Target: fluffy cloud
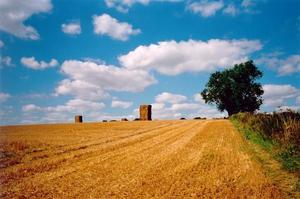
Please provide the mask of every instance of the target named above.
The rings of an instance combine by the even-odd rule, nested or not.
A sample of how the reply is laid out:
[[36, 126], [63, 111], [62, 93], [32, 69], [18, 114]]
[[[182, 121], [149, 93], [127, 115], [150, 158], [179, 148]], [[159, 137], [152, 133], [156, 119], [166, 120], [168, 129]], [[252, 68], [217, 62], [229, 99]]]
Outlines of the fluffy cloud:
[[30, 39], [34, 40], [39, 39], [39, 35], [35, 28], [31, 26], [25, 25], [24, 22], [28, 19], [34, 14], [42, 13], [45, 12], [49, 12], [52, 8], [51, 0], [38, 0], [40, 1], [32, 0], [21, 1], [19, 0], [2, 0], [0, 3], [0, 30], [7, 32], [21, 38]]
[[282, 106], [286, 105], [287, 102], [285, 101], [288, 99], [292, 99], [300, 96], [300, 90], [297, 88], [291, 85], [283, 85], [269, 84], [265, 84], [267, 85], [263, 85], [264, 95], [263, 93], [264, 105], [266, 106], [273, 107]]
[[95, 102], [86, 100], [78, 99], [71, 99], [73, 100], [69, 100], [65, 105], [60, 105], [52, 107], [46, 107], [44, 110], [51, 112], [66, 112], [64, 111], [78, 113], [90, 111], [96, 111], [101, 109], [105, 107], [105, 104], [101, 102]]
[[195, 94], [194, 93], [193, 99], [194, 97], [194, 101], [199, 102], [197, 103], [205, 104], [205, 102], [202, 97], [199, 93]]
[[[89, 121], [99, 121], [105, 119], [109, 120], [112, 119], [128, 118], [131, 119], [138, 117], [139, 110], [135, 108], [132, 114], [122, 115], [112, 115], [102, 112], [102, 109], [106, 106], [102, 103], [89, 100], [84, 100], [76, 98], [68, 101], [62, 105], [50, 106], [42, 107], [32, 104], [28, 104], [22, 107], [23, 112], [27, 119], [26, 123], [31, 123], [44, 122], [48, 123], [59, 122], [69, 122], [73, 121], [74, 115], [77, 114], [81, 114], [84, 116], [84, 120]], [[183, 96], [187, 100], [171, 101], [175, 103], [164, 103], [156, 102], [157, 96], [162, 96], [161, 94], [169, 92], [163, 92], [155, 97], [155, 101], [152, 105], [153, 119], [177, 119], [181, 117], [193, 118], [197, 116], [210, 118], [217, 117], [223, 117], [227, 114], [218, 112], [216, 108], [191, 100], [189, 100], [186, 96], [178, 94], [171, 94], [177, 96]], [[113, 107], [125, 108], [130, 106], [132, 104], [131, 102], [123, 101], [114, 98], [111, 105]]]
[[92, 85], [99, 85], [105, 90], [124, 91], [135, 92], [139, 92], [144, 90], [144, 88], [156, 83], [155, 78], [145, 71], [139, 70], [129, 70], [125, 68], [122, 68], [110, 65], [101, 65], [91, 62], [85, 62], [74, 60], [67, 60], [62, 64], [61, 71], [64, 74], [72, 81], [81, 81], [81, 83], [85, 82]]
[[119, 108], [126, 109], [130, 107], [130, 105], [131, 107], [133, 103], [128, 101], [123, 101], [114, 99], [111, 104], [111, 107], [115, 108]]
[[223, 13], [233, 16], [236, 16], [237, 15], [239, 11], [238, 10], [235, 6], [234, 4], [228, 4], [230, 5], [226, 6], [227, 7], [223, 9]]
[[[72, 121], [75, 114], [82, 114], [87, 117], [91, 115], [99, 114], [99, 111], [105, 107], [105, 104], [101, 102], [95, 102], [86, 100], [78, 99], [72, 99], [68, 101], [63, 105], [41, 107], [34, 104], [29, 104], [25, 105], [22, 107], [22, 111], [26, 114], [26, 118], [30, 118], [28, 119], [30, 120], [25, 123], [50, 122], [65, 122]], [[39, 117], [36, 117], [37, 114], [39, 114]]]
[[280, 59], [277, 57], [273, 55], [263, 57], [257, 60], [257, 63], [266, 65], [272, 69], [278, 70], [277, 71], [280, 76], [281, 75], [286, 75], [300, 72], [300, 54], [295, 54], [297, 55], [292, 55], [290, 56], [285, 59]]
[[32, 104], [29, 104], [22, 106], [22, 111], [25, 112], [31, 112], [38, 111], [42, 110], [42, 108], [36, 105]]
[[105, 104], [101, 102], [95, 102], [86, 100], [78, 99], [72, 99], [68, 101], [63, 105], [51, 106], [43, 107], [37, 106], [33, 104], [29, 104], [22, 107], [22, 110], [25, 111], [42, 111], [48, 113], [55, 113], [53, 112], [60, 113], [79, 113], [91, 111], [99, 111], [99, 110], [104, 108], [105, 106]]
[[35, 59], [35, 57], [22, 57], [20, 61], [22, 64], [28, 68], [30, 68], [36, 70], [42, 70], [48, 68], [56, 67], [58, 64], [58, 63], [56, 59], [50, 59], [52, 60], [48, 63], [44, 61], [40, 61], [40, 62]]
[[259, 13], [259, 9], [255, 8], [256, 4], [267, 2], [265, 1], [257, 1], [255, 2], [251, 0], [244, 0], [240, 2], [236, 1], [211, 0], [202, 0], [196, 1], [190, 0], [192, 1], [187, 1], [186, 8], [188, 10], [203, 17], [210, 17], [215, 15], [218, 11], [222, 11], [222, 13], [226, 15], [235, 16], [242, 13], [247, 14], [254, 14]]
[[93, 16], [94, 32], [96, 34], [103, 35], [107, 35], [114, 39], [123, 41], [127, 41], [130, 36], [139, 34], [142, 31], [139, 29], [133, 29], [131, 25], [125, 22], [120, 22], [116, 19], [107, 14], [104, 14], [99, 16], [95, 15]]
[[187, 97], [182, 95], [169, 93], [170, 92], [164, 92], [160, 94], [155, 97], [155, 101], [158, 103], [173, 103], [171, 104], [183, 102], [187, 100]]
[[4, 47], [4, 43], [1, 39], [0, 42], [0, 48]]
[[[160, 104], [153, 103], [155, 104], [152, 104], [152, 118], [155, 119], [177, 119], [182, 116], [182, 113], [176, 112], [173, 111], [168, 108], [170, 107], [164, 108], [159, 108], [156, 106]], [[136, 110], [137, 115], [138, 114], [138, 110]]]
[[207, 17], [215, 15], [216, 12], [220, 10], [224, 7], [224, 5], [223, 1], [214, 1], [202, 0], [198, 2], [192, 2], [187, 5], [187, 9], [193, 12], [194, 13], [199, 14], [204, 17]]
[[118, 11], [123, 12], [127, 12], [128, 10], [133, 4], [138, 3], [145, 5], [146, 5], [151, 1], [149, 0], [105, 0], [106, 6], [110, 8], [116, 8]]
[[123, 55], [118, 58], [122, 66], [123, 66], [129, 69], [139, 69], [148, 70], [153, 69], [165, 75], [176, 75], [185, 72], [208, 72], [213, 71], [219, 68], [225, 68], [247, 60], [250, 54], [261, 49], [263, 45], [257, 40], [227, 40], [211, 39], [206, 42], [200, 40], [198, 41], [194, 40], [182, 41], [178, 42], [174, 41], [168, 41], [160, 42], [157, 44], [152, 44], [148, 46], [139, 46], [134, 50], [125, 55]]
[[[103, 62], [97, 63], [90, 61], [66, 60], [61, 67], [61, 73], [65, 75], [67, 78], [61, 81], [55, 89], [55, 95], [70, 95], [75, 97], [76, 101], [70, 101], [63, 105], [52, 107], [48, 107], [45, 109], [49, 114], [43, 118], [45, 122], [52, 122], [59, 121], [54, 118], [57, 114], [57, 112], [61, 112], [65, 116], [59, 116], [60, 121], [65, 121], [76, 113], [84, 113], [85, 117], [91, 120], [113, 118], [117, 116], [112, 116], [96, 111], [105, 105], [96, 101], [110, 96], [109, 91], [117, 91], [138, 92], [142, 91], [147, 87], [157, 82], [155, 78], [146, 71], [140, 70], [129, 70], [126, 68], [118, 67], [110, 65], [105, 65]], [[129, 102], [113, 99], [111, 107], [128, 108], [133, 104]]]
[[278, 72], [280, 73], [278, 74], [284, 75], [293, 73], [298, 72], [300, 72], [300, 55], [296, 55], [294, 56], [290, 56], [290, 57], [286, 59], [288, 60], [283, 61], [283, 63], [279, 68]]
[[68, 60], [62, 63], [61, 70], [62, 74], [66, 75], [67, 79], [62, 80], [58, 85], [55, 90], [55, 96], [64, 95], [71, 95], [77, 98], [85, 100], [97, 100], [106, 98], [110, 96], [108, 92], [111, 91], [117, 91], [138, 92], [143, 91], [147, 87], [157, 82], [155, 78], [145, 71], [139, 70], [129, 70], [124, 68], [87, 61]]
[[104, 60], [97, 58], [86, 57], [82, 59], [83, 61], [87, 62], [91, 62], [95, 63], [99, 65], [106, 65], [106, 62]]
[[116, 8], [119, 12], [123, 12], [124, 13], [128, 12], [129, 8], [135, 4], [139, 3], [140, 4], [144, 5], [148, 5], [149, 3], [154, 1], [157, 2], [179, 2], [183, 0], [105, 0], [106, 6], [110, 8]]
[[200, 108], [200, 105], [195, 103], [178, 103], [180, 104], [175, 103], [177, 104], [172, 104], [172, 107], [171, 105], [170, 110], [177, 111], [193, 110]]
[[256, 7], [258, 3], [264, 3], [268, 1], [264, 1], [248, 0], [243, 0], [241, 3], [241, 9], [243, 13], [252, 14], [256, 14], [260, 12]]
[[0, 67], [3, 66], [12, 66], [11, 60], [12, 61], [11, 57], [7, 56], [2, 57], [1, 55], [0, 58]]
[[165, 108], [165, 104], [163, 103], [158, 103], [154, 102], [156, 103], [152, 103], [152, 110], [159, 110]]
[[62, 30], [64, 33], [72, 35], [81, 34], [81, 26], [79, 22], [71, 22], [73, 23], [64, 24], [63, 23], [61, 27], [62, 29]]
[[10, 94], [6, 93], [0, 92], [0, 103], [4, 103], [5, 102], [11, 97]]
[[[159, 94], [155, 97], [155, 101], [156, 102], [152, 103], [152, 108], [153, 118], [162, 119], [177, 119], [180, 117], [185, 117], [192, 118], [197, 116], [210, 118], [217, 117], [223, 117], [227, 114], [221, 113], [214, 107], [205, 104], [201, 101], [199, 104], [199, 99], [198, 94], [194, 94], [194, 101], [189, 100], [186, 96], [178, 94], [172, 94], [167, 92], [162, 92], [164, 93]], [[161, 96], [172, 96], [171, 99], [175, 99], [176, 100], [161, 100], [162, 98]], [[138, 109], [134, 110], [137, 114], [138, 110]], [[164, 94], [168, 93], [168, 95]], [[165, 97], [163, 97], [163, 99], [165, 99]]]
[[55, 90], [55, 94], [56, 96], [63, 95], [72, 95], [77, 97], [78, 98], [86, 100], [96, 100], [103, 99], [109, 97], [109, 94], [105, 91], [104, 91], [100, 85], [95, 84], [87, 82], [84, 80], [76, 80], [78, 79], [73, 80], [67, 79], [65, 79], [59, 83]]

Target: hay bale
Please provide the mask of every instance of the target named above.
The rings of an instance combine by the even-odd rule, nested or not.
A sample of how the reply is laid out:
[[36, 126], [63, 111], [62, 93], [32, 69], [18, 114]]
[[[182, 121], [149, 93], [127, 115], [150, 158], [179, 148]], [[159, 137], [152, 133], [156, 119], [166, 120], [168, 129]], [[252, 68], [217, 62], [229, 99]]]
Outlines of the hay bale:
[[150, 105], [140, 105], [140, 120], [144, 121], [147, 120], [152, 120], [151, 115], [152, 114], [151, 111], [152, 106]]
[[75, 123], [82, 123], [83, 121], [83, 117], [80, 115], [76, 115], [75, 118]]

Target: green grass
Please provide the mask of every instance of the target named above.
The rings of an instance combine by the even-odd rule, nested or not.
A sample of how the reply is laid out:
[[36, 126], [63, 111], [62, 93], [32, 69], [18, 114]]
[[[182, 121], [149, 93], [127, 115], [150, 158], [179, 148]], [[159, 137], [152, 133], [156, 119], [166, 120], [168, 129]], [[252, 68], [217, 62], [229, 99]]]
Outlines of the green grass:
[[297, 154], [295, 148], [295, 146], [290, 146], [276, 154], [276, 159], [279, 159], [281, 163], [282, 163], [284, 168], [290, 171], [294, 171], [299, 173], [300, 169], [300, 158]]
[[[291, 172], [294, 172], [300, 174], [300, 158], [298, 150], [299, 146], [296, 146], [292, 144], [287, 143], [283, 144], [279, 142], [275, 139], [270, 136], [265, 135], [263, 132], [259, 132], [258, 130], [253, 130], [245, 120], [239, 120], [238, 116], [234, 116], [230, 118], [230, 120], [233, 124], [243, 135], [248, 141], [260, 147], [264, 150], [268, 152], [273, 158], [277, 160], [281, 163], [283, 168]], [[251, 117], [252, 121], [254, 120]]]

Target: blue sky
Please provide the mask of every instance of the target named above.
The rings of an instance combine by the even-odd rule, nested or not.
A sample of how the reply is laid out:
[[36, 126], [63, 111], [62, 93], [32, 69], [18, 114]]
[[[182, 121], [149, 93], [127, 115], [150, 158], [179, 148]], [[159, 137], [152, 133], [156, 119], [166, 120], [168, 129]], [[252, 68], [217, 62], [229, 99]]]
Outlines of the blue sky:
[[192, 118], [196, 116], [209, 117], [219, 117], [227, 114], [218, 112], [214, 106], [205, 105], [198, 93], [204, 88], [211, 72], [228, 68], [251, 58], [264, 74], [260, 81], [265, 91], [264, 102], [260, 111], [274, 111], [280, 106], [286, 108], [299, 109], [300, 103], [300, 2], [296, 0], [200, 0], [196, 1], [170, 0], [86, 0], [48, 0], [1, 0], [0, 5], [0, 60], [1, 82], [0, 90], [1, 124], [43, 123], [64, 122], [72, 121], [75, 114], [82, 114], [87, 121], [99, 121], [103, 119], [119, 119], [123, 117], [131, 119], [138, 117], [138, 106], [145, 103], [153, 105], [153, 118], [158, 119], [172, 119], [182, 117]]

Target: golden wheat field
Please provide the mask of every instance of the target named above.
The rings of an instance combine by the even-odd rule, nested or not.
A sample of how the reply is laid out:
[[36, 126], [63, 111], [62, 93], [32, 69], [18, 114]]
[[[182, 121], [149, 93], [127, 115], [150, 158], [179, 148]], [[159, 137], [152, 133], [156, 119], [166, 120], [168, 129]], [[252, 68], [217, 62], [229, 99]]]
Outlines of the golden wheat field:
[[252, 158], [247, 151], [247, 143], [228, 120], [187, 121], [150, 121], [71, 124], [16, 126], [1, 127], [0, 140], [1, 144], [0, 193], [0, 198], [280, 198], [285, 197], [280, 188], [274, 184], [265, 172], [259, 162]]

